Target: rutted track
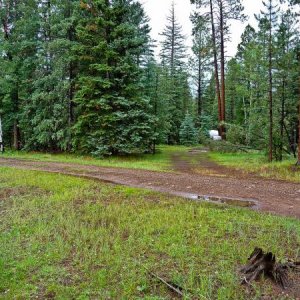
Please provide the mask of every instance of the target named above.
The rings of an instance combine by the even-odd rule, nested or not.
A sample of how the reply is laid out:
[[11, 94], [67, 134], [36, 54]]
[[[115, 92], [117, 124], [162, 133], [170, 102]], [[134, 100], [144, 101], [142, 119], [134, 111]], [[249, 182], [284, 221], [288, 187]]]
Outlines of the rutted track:
[[168, 193], [174, 195], [205, 195], [236, 199], [240, 198], [245, 199], [256, 199], [260, 210], [277, 214], [300, 218], [300, 184], [274, 180], [270, 180], [248, 176], [237, 176], [233, 173], [228, 172], [229, 176], [220, 176], [199, 174], [194, 172], [180, 171], [172, 173], [120, 168], [108, 168], [95, 166], [66, 163], [48, 162], [0, 158], [0, 166], [51, 172], [83, 177], [134, 187], [144, 188], [156, 191]]

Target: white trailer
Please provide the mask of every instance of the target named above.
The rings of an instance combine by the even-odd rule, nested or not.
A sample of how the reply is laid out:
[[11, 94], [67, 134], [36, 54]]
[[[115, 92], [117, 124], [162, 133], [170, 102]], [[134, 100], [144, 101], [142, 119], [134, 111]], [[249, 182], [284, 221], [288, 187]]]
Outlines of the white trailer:
[[209, 133], [210, 138], [215, 141], [219, 141], [223, 139], [221, 138], [223, 137], [219, 136], [219, 132], [216, 130], [210, 130]]

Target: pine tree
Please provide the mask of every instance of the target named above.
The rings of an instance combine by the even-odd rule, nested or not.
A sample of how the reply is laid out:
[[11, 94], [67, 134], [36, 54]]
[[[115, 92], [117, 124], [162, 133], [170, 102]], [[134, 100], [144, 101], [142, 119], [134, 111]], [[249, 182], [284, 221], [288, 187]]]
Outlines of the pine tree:
[[[224, 140], [226, 137], [224, 123], [226, 119], [226, 105], [225, 93], [226, 89], [225, 84], [225, 66], [226, 62], [225, 57], [225, 46], [226, 38], [229, 34], [229, 23], [231, 19], [243, 21], [247, 18], [242, 13], [244, 8], [241, 3], [241, 0], [191, 0], [191, 4], [196, 4], [198, 8], [202, 9], [208, 7], [210, 16], [212, 40], [214, 60], [216, 90], [216, 92], [218, 99], [218, 109], [220, 126], [219, 128], [220, 134]], [[219, 49], [220, 65], [220, 69], [219, 71], [218, 56], [217, 50]], [[217, 19], [218, 23], [215, 23]]]
[[162, 64], [165, 67], [169, 70], [172, 77], [175, 76], [176, 72], [181, 70], [184, 65], [184, 60], [186, 57], [185, 50], [186, 52], [185, 42], [185, 38], [182, 32], [182, 26], [178, 22], [176, 18], [175, 11], [175, 5], [173, 1], [172, 3], [171, 10], [169, 15], [167, 18], [167, 24], [164, 30], [161, 34], [163, 38], [161, 45], [161, 53], [160, 53]]
[[150, 112], [150, 107], [148, 99], [144, 97], [140, 80], [141, 70], [136, 59], [143, 54], [147, 45], [147, 38], [140, 38], [138, 33], [140, 21], [132, 16], [144, 13], [141, 6], [135, 7], [139, 12], [133, 10], [133, 1], [129, 0], [123, 1], [119, 0], [111, 1], [105, 1], [97, 0], [92, 3], [82, 1], [81, 4], [83, 17], [77, 29], [80, 44], [78, 48], [78, 56], [81, 63], [76, 102], [78, 106], [78, 120], [75, 127], [76, 131], [75, 147], [81, 151], [98, 155], [125, 154], [149, 151], [152, 144], [153, 135], [152, 128], [153, 119]]
[[257, 19], [264, 19], [267, 32], [268, 30], [268, 40], [267, 44], [268, 50], [268, 70], [269, 92], [269, 161], [272, 162], [273, 158], [273, 51], [274, 53], [273, 44], [273, 33], [276, 25], [277, 19], [277, 14], [278, 12], [277, 5], [275, 5], [275, 0], [268, 0], [268, 2], [263, 2], [264, 7], [267, 11], [261, 11], [261, 16], [257, 16]]
[[191, 20], [193, 24], [193, 45], [192, 49], [193, 53], [193, 56], [190, 61], [191, 68], [193, 75], [193, 79], [196, 86], [197, 94], [197, 122], [201, 127], [201, 122], [200, 122], [203, 111], [203, 95], [206, 84], [206, 80], [207, 74], [210, 70], [211, 61], [212, 57], [212, 47], [211, 36], [207, 33], [209, 33], [208, 26], [208, 20], [198, 13], [194, 13], [191, 17]]
[[187, 113], [181, 125], [180, 130], [180, 143], [187, 146], [196, 145], [198, 142], [198, 133], [196, 128], [195, 127], [194, 122], [192, 116], [188, 113]]
[[173, 2], [170, 13], [167, 19], [167, 24], [162, 34], [163, 40], [161, 44], [162, 48], [160, 53], [161, 63], [164, 70], [163, 73], [165, 77], [164, 79], [160, 79], [164, 81], [165, 94], [166, 92], [165, 104], [168, 108], [168, 116], [170, 125], [168, 135], [168, 144], [176, 144], [180, 142], [179, 132], [182, 121], [187, 110], [191, 103], [191, 99], [190, 90], [188, 82], [188, 75], [186, 70], [185, 61], [186, 56], [185, 52], [184, 37], [182, 33], [182, 29], [176, 18], [175, 11], [175, 7]]
[[70, 150], [71, 136], [71, 127], [74, 121], [74, 104], [73, 100], [75, 91], [75, 70], [74, 57], [72, 49], [75, 43], [75, 9], [77, 5], [77, 1], [66, 0], [62, 1], [47, 1], [39, 2], [39, 29], [38, 40], [39, 50], [37, 54], [37, 66], [33, 77], [34, 81], [31, 101], [26, 104], [25, 109], [27, 112], [27, 121], [31, 126], [26, 135], [26, 148], [38, 150]]
[[37, 49], [36, 37], [37, 35], [37, 4], [35, 0], [17, 1], [2, 0], [0, 3], [1, 33], [0, 38], [0, 50], [2, 54], [0, 58], [1, 65], [0, 76], [0, 95], [2, 103], [3, 115], [3, 123], [4, 139], [17, 150], [21, 148], [24, 143], [24, 132], [28, 126], [22, 127], [22, 110], [24, 103], [29, 99], [32, 89], [32, 82], [31, 78], [35, 67], [35, 57]]
[[278, 122], [276, 119], [276, 124], [279, 124], [278, 143], [277, 147], [275, 148], [278, 161], [283, 159], [284, 144], [286, 143], [285, 137], [287, 141], [290, 145], [292, 142], [288, 134], [286, 137], [286, 129], [290, 128], [289, 123], [293, 127], [287, 131], [291, 131], [297, 122], [294, 116], [297, 114], [297, 95], [293, 92], [298, 88], [295, 84], [295, 79], [297, 76], [298, 70], [296, 53], [294, 50], [296, 45], [297, 27], [297, 20], [291, 10], [286, 11], [288, 12], [282, 14], [278, 30], [276, 33], [275, 50], [274, 56], [275, 58], [274, 66], [277, 70], [274, 75], [274, 82], [277, 87], [275, 95], [278, 101], [279, 110], [278, 117]]

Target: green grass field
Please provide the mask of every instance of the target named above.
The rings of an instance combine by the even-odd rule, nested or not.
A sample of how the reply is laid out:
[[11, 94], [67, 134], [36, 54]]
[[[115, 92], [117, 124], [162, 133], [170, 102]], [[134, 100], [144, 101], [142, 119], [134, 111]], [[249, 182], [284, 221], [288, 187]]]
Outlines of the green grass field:
[[266, 157], [263, 153], [259, 152], [239, 153], [223, 153], [213, 152], [209, 154], [209, 157], [218, 163], [226, 166], [231, 167], [253, 173], [264, 177], [269, 178], [292, 181], [295, 182], [300, 182], [300, 167], [295, 167], [296, 159], [292, 157], [287, 157], [281, 162], [275, 162], [269, 163]]
[[121, 156], [116, 156], [99, 159], [89, 156], [85, 156], [73, 154], [56, 154], [35, 152], [15, 151], [7, 151], [1, 156], [8, 158], [12, 158], [34, 160], [38, 161], [59, 162], [74, 163], [92, 165], [108, 167], [116, 167], [127, 168], [142, 169], [158, 171], [170, 171], [171, 163], [171, 158], [172, 154], [185, 151], [190, 148], [182, 146], [159, 146], [156, 155], [148, 154], [141, 155]]
[[0, 169], [0, 299], [7, 299], [158, 299], [174, 299], [174, 295], [166, 287], [149, 275], [144, 267], [164, 278], [178, 284], [184, 289], [185, 299], [259, 299], [262, 293], [272, 293], [272, 289], [267, 281], [262, 285], [256, 285], [250, 295], [239, 283], [238, 268], [243, 264], [254, 247], [258, 246], [277, 254], [278, 259], [296, 259], [300, 254], [300, 220], [267, 215], [248, 210], [192, 202], [138, 189], [114, 186], [93, 181], [54, 174], [5, 168]]

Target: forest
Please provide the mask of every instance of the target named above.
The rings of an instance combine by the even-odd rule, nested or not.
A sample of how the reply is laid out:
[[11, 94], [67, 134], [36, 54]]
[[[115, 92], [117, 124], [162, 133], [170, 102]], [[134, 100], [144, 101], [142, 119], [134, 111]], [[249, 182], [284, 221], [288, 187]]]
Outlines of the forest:
[[[211, 300], [300, 299], [300, 0], [264, 0], [254, 16], [250, 16], [249, 5], [260, 0], [169, 0], [169, 12], [161, 22], [161, 32], [155, 41], [155, 22], [148, 5], [152, 6], [156, 15], [168, 0], [0, 0], [0, 299], [80, 299]], [[186, 6], [189, 16], [186, 21], [191, 25], [190, 35], [186, 36], [180, 5]], [[231, 51], [237, 29], [233, 26], [240, 26], [242, 35], [235, 53]]]
[[[98, 157], [139, 153], [154, 153], [157, 144], [180, 145], [191, 145], [207, 142], [209, 129], [217, 129], [226, 146], [263, 150], [270, 160], [282, 160], [285, 154], [296, 156], [299, 142], [299, 76], [300, 72], [299, 1], [288, 1], [266, 0], [262, 12], [256, 16], [258, 29], [247, 25], [235, 56], [227, 58], [226, 49], [231, 37], [231, 20], [247, 23], [248, 17], [244, 15], [243, 0], [191, 0], [195, 10], [191, 14], [193, 42], [192, 51], [188, 51], [185, 37], [176, 16], [176, 6], [172, 5], [165, 21], [165, 29], [161, 32], [162, 42], [158, 43], [150, 37], [150, 22], [140, 2], [131, 0], [0, 0], [1, 31], [0, 40], [0, 112], [4, 146], [17, 150], [26, 150], [91, 154]], [[159, 46], [159, 56], [154, 55]]]

